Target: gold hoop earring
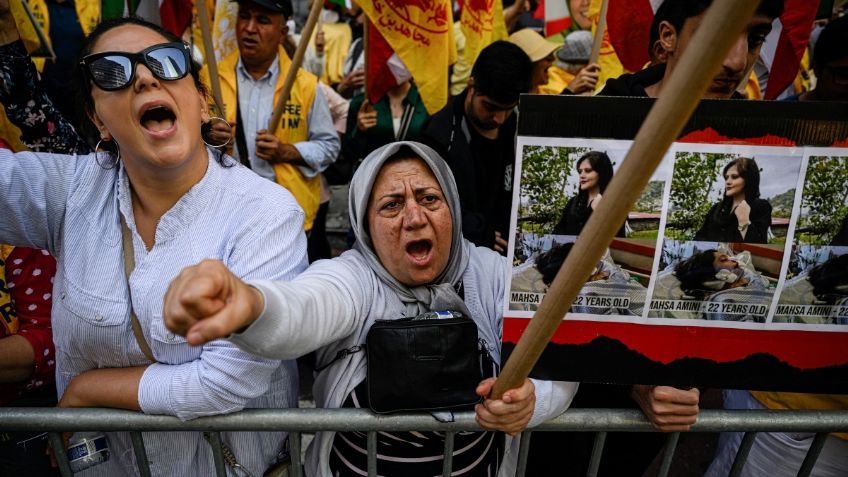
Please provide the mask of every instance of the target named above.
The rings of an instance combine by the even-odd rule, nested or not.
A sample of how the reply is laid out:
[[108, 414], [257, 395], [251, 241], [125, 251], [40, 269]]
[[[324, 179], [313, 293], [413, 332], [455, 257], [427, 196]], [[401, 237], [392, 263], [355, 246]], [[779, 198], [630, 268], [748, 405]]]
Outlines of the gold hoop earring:
[[[115, 142], [117, 153], [112, 159], [112, 153], [104, 148], [103, 150], [106, 154], [108, 158], [105, 162], [102, 160], [99, 152], [101, 144], [105, 141], [101, 138], [95, 146], [94, 151], [95, 160], [98, 165], [103, 169], [110, 170], [116, 167], [120, 159], [120, 150], [117, 146]], [[114, 142], [111, 140], [107, 140], [104, 142]]]
[[203, 141], [207, 146], [218, 149], [223, 148], [229, 144], [232, 140], [232, 136], [231, 134], [227, 141], [221, 144], [212, 144], [206, 140], [212, 129], [213, 121], [219, 121], [223, 122], [229, 126], [229, 123], [223, 118], [216, 116], [212, 117], [201, 125], [201, 137]]

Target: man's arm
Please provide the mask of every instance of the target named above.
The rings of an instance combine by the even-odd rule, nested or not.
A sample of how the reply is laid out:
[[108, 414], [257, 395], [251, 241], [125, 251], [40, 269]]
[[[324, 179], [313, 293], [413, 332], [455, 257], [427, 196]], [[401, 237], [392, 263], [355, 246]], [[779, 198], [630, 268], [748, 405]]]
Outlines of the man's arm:
[[314, 177], [324, 170], [335, 161], [339, 154], [341, 143], [333, 124], [332, 118], [326, 98], [320, 91], [316, 91], [312, 105], [308, 114], [308, 140], [294, 144], [294, 146], [300, 154], [305, 165], [299, 165], [299, 168], [305, 177], [310, 178]]

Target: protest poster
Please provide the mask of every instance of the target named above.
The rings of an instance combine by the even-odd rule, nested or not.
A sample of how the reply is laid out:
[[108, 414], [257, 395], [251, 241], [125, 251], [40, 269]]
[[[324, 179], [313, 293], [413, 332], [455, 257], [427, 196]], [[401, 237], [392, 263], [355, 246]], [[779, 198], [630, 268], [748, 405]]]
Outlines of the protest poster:
[[[587, 280], [531, 375], [548, 379], [819, 392], [848, 392], [848, 109], [848, 105], [734, 101], [703, 101], [654, 174], [604, 255]], [[522, 96], [518, 126], [516, 170], [509, 260], [511, 265], [504, 305], [504, 353], [507, 357], [543, 298], [549, 284], [622, 161], [653, 101], [645, 98], [547, 97]]]

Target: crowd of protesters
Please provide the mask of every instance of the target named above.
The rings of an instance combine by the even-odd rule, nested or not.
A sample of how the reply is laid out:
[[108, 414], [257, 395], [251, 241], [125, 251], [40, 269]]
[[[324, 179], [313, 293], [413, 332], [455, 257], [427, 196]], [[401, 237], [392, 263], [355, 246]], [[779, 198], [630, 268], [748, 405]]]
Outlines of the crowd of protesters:
[[[307, 0], [238, 0], [234, 29], [236, 48], [209, 69], [188, 25], [182, 37], [136, 16], [100, 21], [100, 2], [48, 0], [37, 7], [57, 55], [53, 61], [34, 61], [9, 0], [0, 0], [0, 257], [0, 406], [110, 407], [188, 419], [254, 408], [295, 408], [299, 391], [296, 359], [311, 354], [319, 407], [367, 407], [364, 355], [346, 351], [361, 344], [376, 319], [415, 315], [433, 309], [453, 309], [472, 317], [488, 345], [493, 372], [475, 389], [483, 400], [473, 409], [484, 432], [458, 435], [454, 461], [472, 475], [493, 475], [514, 468], [516, 434], [570, 408], [640, 408], [659, 432], [686, 431], [698, 418], [702, 390], [647, 384], [623, 386], [528, 379], [498, 399], [487, 398], [497, 376], [514, 177], [517, 114], [520, 94], [545, 94], [659, 97], [711, 0], [665, 0], [654, 13], [646, 68], [599, 84], [601, 65], [591, 60], [592, 41], [587, 0], [565, 0], [573, 21], [567, 30], [545, 39], [535, 0], [505, 2], [503, 13], [509, 36], [482, 49], [473, 64], [452, 66], [448, 101], [440, 111], [428, 111], [415, 77], [396, 54], [387, 60], [396, 81], [377, 102], [366, 94], [364, 11], [353, 2], [344, 7], [326, 1], [317, 35], [301, 37]], [[809, 66], [799, 65], [798, 80], [781, 95], [787, 101], [848, 101], [848, 2], [838, 1], [812, 28]], [[760, 100], [764, 79], [755, 73], [766, 37], [786, 7], [782, 0], [764, 0], [731, 49], [703, 98]], [[152, 475], [212, 475], [214, 467], [210, 444], [201, 432], [145, 434]], [[378, 459], [386, 475], [439, 473], [445, 436], [400, 432], [378, 438]], [[547, 475], [554, 455], [562, 475], [585, 475], [594, 442], [590, 433], [535, 433], [528, 462], [528, 475]], [[765, 432], [755, 442], [744, 475], [795, 475], [814, 436]], [[609, 433], [599, 475], [642, 475], [662, 449], [663, 434]], [[239, 466], [258, 476], [286, 460], [286, 433], [223, 433], [233, 476]], [[309, 450], [308, 475], [362, 475], [364, 434], [320, 434]], [[55, 475], [44, 433], [0, 432], [0, 475]], [[726, 391], [728, 409], [847, 409], [846, 396]], [[326, 228], [331, 185], [350, 185], [348, 251], [331, 249]], [[108, 433], [112, 459], [78, 475], [136, 475], [130, 434]], [[833, 434], [828, 438], [812, 475], [848, 476], [848, 434]], [[268, 124], [299, 42], [309, 42], [303, 64], [297, 69], [282, 125], [270, 130]], [[742, 437], [723, 434], [709, 475], [726, 475]], [[754, 203], [731, 217], [744, 242], [757, 242]], [[568, 213], [587, 218], [600, 200], [606, 184], [602, 182]], [[220, 85], [220, 105], [213, 101], [212, 84]], [[579, 171], [588, 175], [600, 168], [594, 162]]]

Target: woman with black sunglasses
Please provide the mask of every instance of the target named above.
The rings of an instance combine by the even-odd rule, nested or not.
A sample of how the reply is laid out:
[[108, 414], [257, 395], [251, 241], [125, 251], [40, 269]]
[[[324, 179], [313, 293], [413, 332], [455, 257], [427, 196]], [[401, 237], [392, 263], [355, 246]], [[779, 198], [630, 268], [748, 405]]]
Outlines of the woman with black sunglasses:
[[[291, 279], [306, 267], [303, 213], [289, 193], [204, 145], [200, 126], [209, 120], [206, 98], [187, 48], [170, 34], [141, 20], [128, 18], [104, 22], [86, 39], [77, 78], [87, 121], [82, 130], [94, 133], [95, 154], [0, 153], [0, 242], [48, 249], [57, 259], [53, 309], [58, 391], [62, 407], [114, 407], [176, 416], [182, 419], [232, 412], [248, 407], [287, 407], [297, 405], [296, 370], [293, 362], [257, 359], [222, 340], [194, 348], [165, 329], [160, 315], [166, 284], [184, 267], [206, 257], [223, 260], [243, 278]], [[153, 475], [213, 475], [212, 449], [201, 433], [147, 433], [144, 440]], [[259, 476], [283, 455], [283, 433], [223, 433], [223, 440], [234, 456], [226, 464]], [[127, 433], [106, 433], [111, 459], [87, 471], [86, 475], [135, 475], [131, 441]], [[6, 1], [0, 1], [0, 25], [6, 42], [14, 28]]]

